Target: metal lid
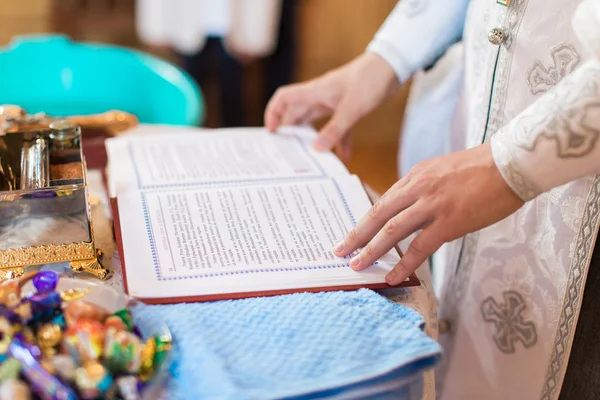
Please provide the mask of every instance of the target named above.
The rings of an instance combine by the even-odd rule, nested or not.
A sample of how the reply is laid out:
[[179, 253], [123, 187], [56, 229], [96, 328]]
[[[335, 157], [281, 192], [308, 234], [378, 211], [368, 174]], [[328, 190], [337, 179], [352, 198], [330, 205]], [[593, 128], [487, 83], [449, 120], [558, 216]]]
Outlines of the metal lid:
[[51, 129], [50, 138], [53, 139], [65, 140], [72, 139], [79, 136], [79, 129], [78, 125], [71, 121], [67, 119], [61, 119], [53, 121], [49, 124], [49, 128]]
[[72, 130], [77, 128], [77, 125], [71, 121], [67, 119], [59, 119], [61, 120], [56, 120], [51, 122], [49, 125], [50, 129], [57, 131]]

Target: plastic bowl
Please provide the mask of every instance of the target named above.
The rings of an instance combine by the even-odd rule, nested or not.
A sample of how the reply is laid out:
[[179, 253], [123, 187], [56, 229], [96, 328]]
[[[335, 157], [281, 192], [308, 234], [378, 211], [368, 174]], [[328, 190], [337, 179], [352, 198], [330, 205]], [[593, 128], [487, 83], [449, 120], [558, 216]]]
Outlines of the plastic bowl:
[[[164, 339], [172, 340], [171, 334], [165, 322], [158, 316], [140, 318], [136, 311], [145, 306], [143, 303], [123, 293], [118, 292], [111, 287], [84, 280], [62, 277], [60, 277], [56, 291], [63, 291], [71, 289], [84, 289], [89, 287], [91, 290], [81, 299], [104, 308], [109, 311], [114, 312], [127, 307], [131, 311], [133, 322], [138, 328], [144, 340], [154, 335], [157, 335]], [[145, 386], [141, 396], [143, 400], [153, 400], [160, 399], [163, 394], [166, 383], [169, 377], [169, 369], [172, 362], [172, 350], [166, 356], [153, 377]], [[22, 287], [22, 295], [35, 291], [31, 280]]]

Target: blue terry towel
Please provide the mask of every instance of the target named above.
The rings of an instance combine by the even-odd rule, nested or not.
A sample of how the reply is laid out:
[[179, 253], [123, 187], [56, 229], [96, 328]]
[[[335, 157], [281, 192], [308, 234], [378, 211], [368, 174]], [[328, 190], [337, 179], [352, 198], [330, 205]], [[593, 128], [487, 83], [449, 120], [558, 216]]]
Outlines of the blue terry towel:
[[419, 329], [423, 321], [419, 314], [408, 308], [391, 302], [372, 291], [364, 289], [353, 292], [305, 293], [273, 297], [203, 303], [147, 306], [137, 310], [136, 320], [161, 316], [169, 326], [174, 337], [174, 358], [168, 390], [168, 399], [274, 399], [343, 398], [351, 392], [370, 393], [368, 397], [375, 397], [376, 391], [402, 390], [402, 384], [419, 378], [423, 370], [434, 365], [441, 355], [441, 347]]

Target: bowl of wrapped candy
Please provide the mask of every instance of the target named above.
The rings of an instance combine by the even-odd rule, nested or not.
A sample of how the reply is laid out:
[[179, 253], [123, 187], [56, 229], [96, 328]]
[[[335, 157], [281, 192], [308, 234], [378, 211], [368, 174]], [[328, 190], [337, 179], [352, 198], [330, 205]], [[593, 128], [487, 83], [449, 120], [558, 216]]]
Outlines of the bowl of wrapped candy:
[[62, 277], [52, 271], [30, 272], [20, 278], [0, 285], [0, 399], [55, 399], [59, 400], [92, 399], [152, 399], [160, 396], [167, 378], [170, 361], [171, 335], [163, 321], [136, 318], [136, 309], [145, 305], [109, 287], [82, 280]]

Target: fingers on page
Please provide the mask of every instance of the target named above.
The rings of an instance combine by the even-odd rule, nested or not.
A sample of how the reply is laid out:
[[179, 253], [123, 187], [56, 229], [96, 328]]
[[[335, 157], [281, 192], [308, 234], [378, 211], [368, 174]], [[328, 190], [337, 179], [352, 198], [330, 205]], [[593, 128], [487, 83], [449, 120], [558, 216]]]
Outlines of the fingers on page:
[[374, 263], [397, 245], [401, 241], [405, 239], [418, 230], [423, 226], [424, 221], [428, 220], [429, 216], [425, 208], [413, 205], [388, 221], [384, 226], [366, 246], [362, 249], [360, 253], [351, 260], [350, 265], [353, 269], [360, 270], [366, 268]]
[[386, 281], [389, 285], [394, 286], [401, 283], [420, 266], [436, 251], [440, 248], [443, 243], [439, 236], [439, 231], [434, 223], [425, 229], [413, 240], [402, 258], [390, 273], [386, 277]]
[[373, 205], [369, 211], [348, 234], [344, 240], [341, 247], [337, 246], [334, 250], [334, 253], [339, 256], [345, 256], [353, 252], [371, 240], [384, 226], [387, 222], [411, 205], [410, 197], [404, 190], [398, 190], [391, 193], [389, 192]]

